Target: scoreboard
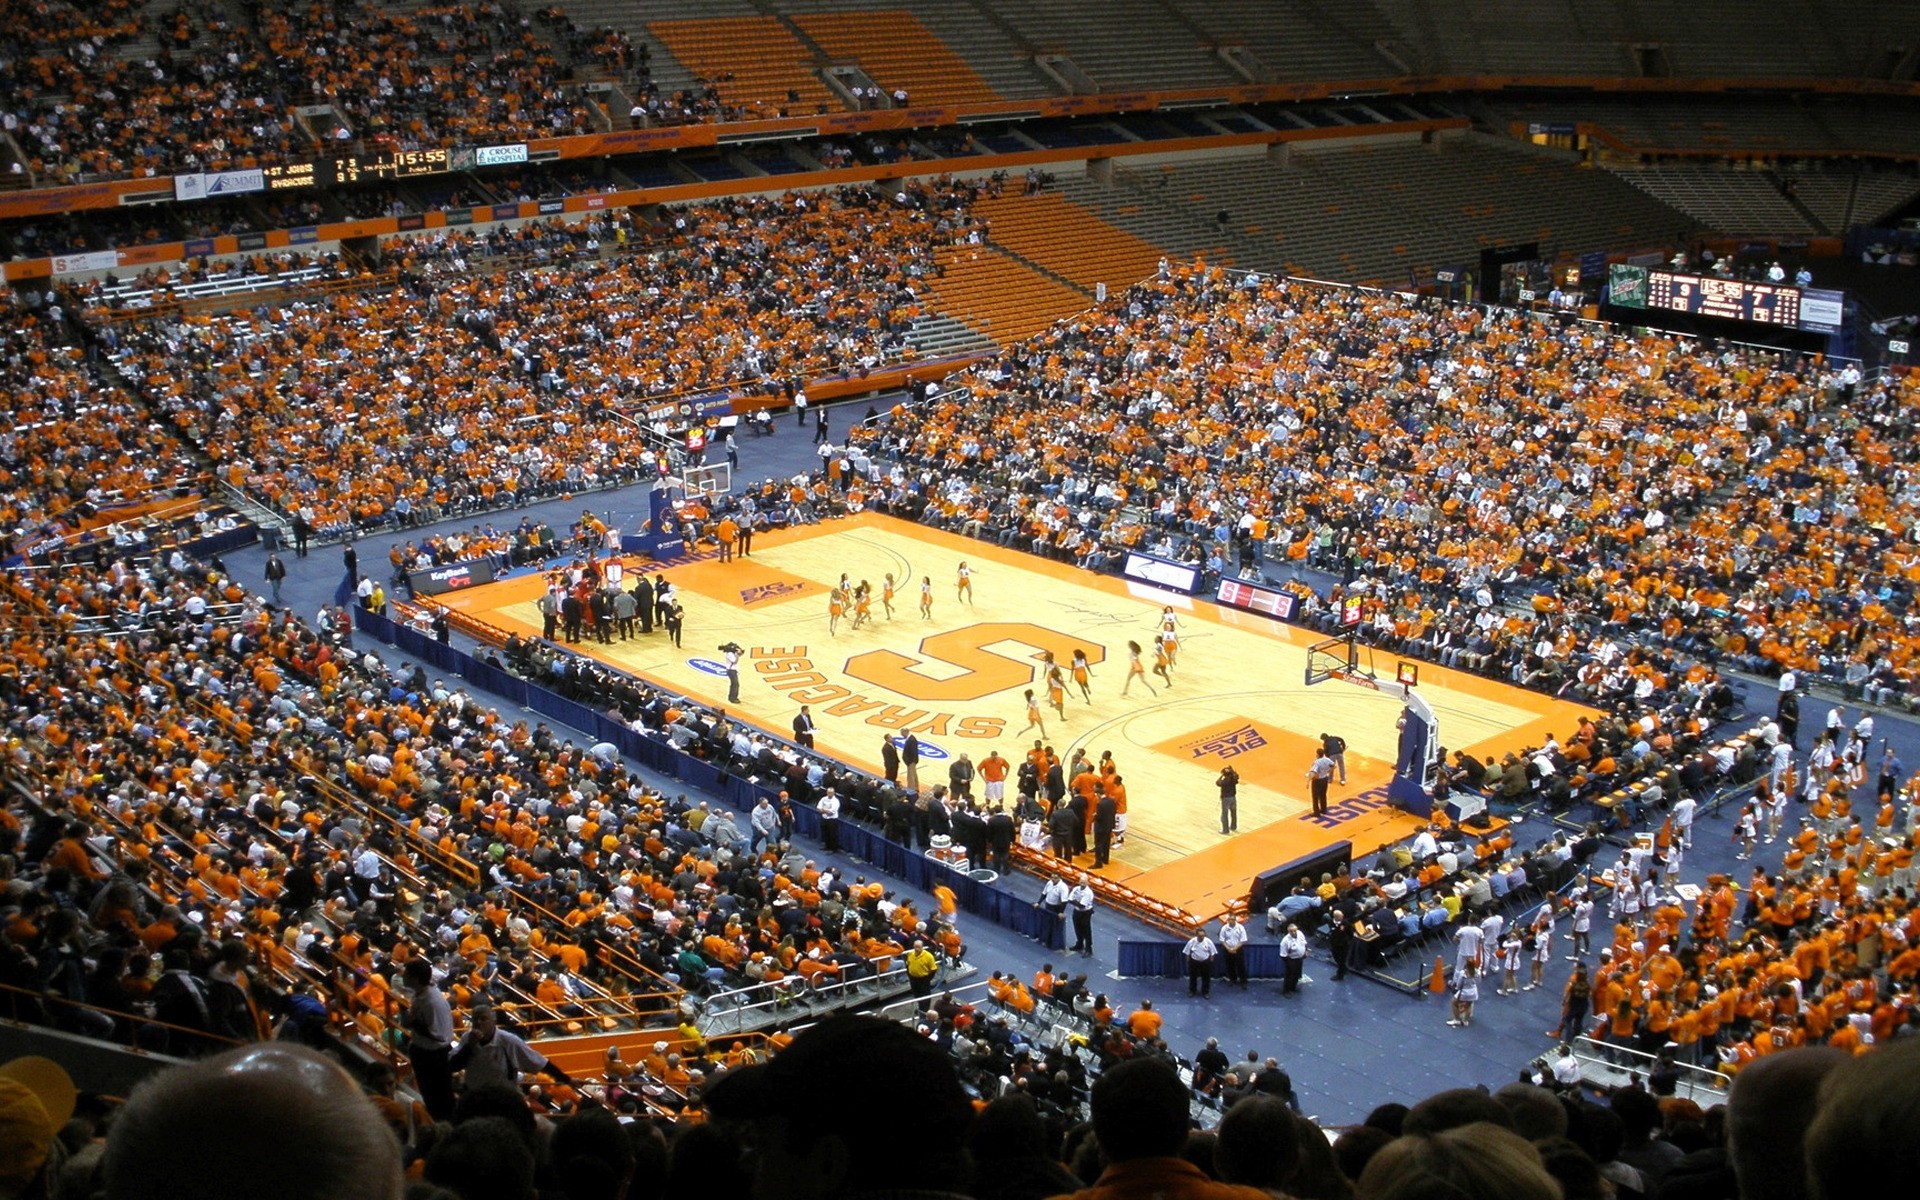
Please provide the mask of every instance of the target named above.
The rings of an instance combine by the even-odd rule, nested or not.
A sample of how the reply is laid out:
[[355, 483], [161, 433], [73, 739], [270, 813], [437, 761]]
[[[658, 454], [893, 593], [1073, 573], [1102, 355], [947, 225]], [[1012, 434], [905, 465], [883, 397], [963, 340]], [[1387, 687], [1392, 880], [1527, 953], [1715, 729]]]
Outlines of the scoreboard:
[[[312, 187], [328, 187], [446, 173], [457, 168], [451, 159], [455, 152], [444, 147], [409, 151], [393, 151], [291, 162], [263, 168], [267, 191]], [[472, 150], [465, 153], [471, 160]]]
[[1699, 315], [1797, 328], [1801, 321], [1801, 293], [1798, 288], [1788, 285], [1682, 274], [1654, 269], [1647, 274], [1646, 307]]

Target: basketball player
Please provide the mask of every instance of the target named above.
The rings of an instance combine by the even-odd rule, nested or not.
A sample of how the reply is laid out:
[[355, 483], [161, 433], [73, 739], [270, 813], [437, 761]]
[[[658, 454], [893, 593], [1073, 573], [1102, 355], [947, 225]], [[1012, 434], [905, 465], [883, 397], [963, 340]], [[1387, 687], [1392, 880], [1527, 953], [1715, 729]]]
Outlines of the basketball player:
[[882, 605], [888, 620], [894, 619], [894, 612], [893, 601], [895, 593], [895, 582], [892, 573], [886, 573], [884, 580], [882, 595]]
[[1072, 679], [1081, 692], [1086, 703], [1091, 704], [1090, 687], [1090, 665], [1086, 651], [1082, 648], [1076, 648], [1073, 653], [1071, 668]]
[[930, 576], [923, 576], [920, 600], [920, 613], [924, 620], [932, 620], [933, 597]]
[[971, 570], [966, 561], [961, 561], [958, 567], [956, 588], [957, 594], [957, 602], [964, 602], [971, 607]]
[[1138, 676], [1151, 694], [1157, 695], [1151, 684], [1146, 680], [1144, 668], [1142, 664], [1142, 648], [1136, 641], [1128, 641], [1129, 660], [1126, 680], [1123, 682], [1122, 697], [1129, 694], [1131, 683]]
[[1037, 728], [1044, 739], [1047, 735], [1040, 707], [1033, 689], [1026, 689], [1024, 695], [1026, 703], [1028, 722], [1020, 732], [1024, 734], [1027, 730]]

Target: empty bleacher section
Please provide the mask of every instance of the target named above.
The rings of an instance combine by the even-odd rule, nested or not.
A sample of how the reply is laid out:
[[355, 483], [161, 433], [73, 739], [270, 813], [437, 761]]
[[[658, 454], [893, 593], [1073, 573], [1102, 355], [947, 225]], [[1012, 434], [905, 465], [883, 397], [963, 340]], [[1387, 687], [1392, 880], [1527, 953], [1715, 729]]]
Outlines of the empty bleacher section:
[[1838, 234], [1855, 225], [1874, 225], [1914, 200], [1920, 193], [1920, 177], [1910, 172], [1864, 170], [1837, 173], [1815, 172], [1794, 173], [1784, 176], [1792, 188], [1794, 197], [1824, 225], [1829, 233]]
[[1152, 275], [1164, 253], [1163, 249], [1115, 227], [1054, 191], [1032, 195], [1008, 194], [976, 204], [976, 215], [988, 223], [991, 241], [1090, 291], [1103, 283], [1115, 294]]
[[795, 23], [835, 60], [853, 60], [889, 94], [904, 88], [912, 104], [968, 104], [996, 102], [1001, 97], [957, 54], [909, 13], [898, 10], [804, 13], [795, 15]]
[[1888, 48], [1914, 46], [1920, 30], [1920, 9], [1913, 5], [1840, 3], [1835, 0], [1806, 0], [1759, 7], [1743, 0], [1710, 0], [1682, 5], [1644, 3], [1591, 4], [1576, 0], [1373, 0], [1371, 7], [1388, 16], [1406, 42], [1426, 48], [1425, 71], [1440, 73], [1507, 73], [1529, 75], [1728, 77], [1756, 79], [1857, 79], [1883, 71]]
[[1376, 0], [1374, 5], [1397, 24], [1408, 42], [1426, 48], [1428, 71], [1620, 76], [1634, 74], [1625, 44], [1630, 34], [1617, 5], [1590, 5], [1568, 0], [1508, 0], [1498, 3], [1477, 3], [1470, 0]]
[[1758, 155], [1884, 155], [1920, 156], [1920, 106], [1902, 98], [1745, 96], [1738, 98], [1704, 96], [1688, 98], [1562, 98], [1529, 102], [1496, 100], [1486, 106], [1489, 121], [1507, 127], [1524, 124], [1581, 123], [1596, 127], [1603, 147], [1642, 154], [1720, 155], [1743, 158]]
[[776, 17], [757, 15], [652, 20], [645, 27], [689, 72], [720, 87], [728, 105], [742, 109], [743, 115], [764, 117], [842, 110], [845, 104], [813, 73], [814, 53]]
[[[647, 33], [645, 22], [651, 18], [669, 14], [666, 7], [648, 0], [583, 0], [579, 3], [567, 6], [567, 15], [588, 29], [610, 28], [619, 30], [632, 40], [636, 47], [645, 47], [647, 51], [645, 76], [664, 94], [697, 89], [698, 78], [669, 53], [662, 53], [664, 47]], [[717, 4], [703, 6], [703, 10], [720, 16], [730, 6]], [[743, 13], [755, 12], [751, 6], [742, 4], [737, 11]]]
[[1155, 0], [1113, 0], [1094, 6], [1075, 0], [978, 0], [1016, 30], [1036, 52], [1065, 54], [1104, 91], [1122, 91], [1138, 88], [1189, 88], [1245, 82], [1212, 52], [1209, 34]]
[[1169, 222], [1175, 229], [1190, 228], [1193, 217], [1224, 228], [1240, 266], [1342, 280], [1401, 284], [1415, 268], [1469, 263], [1485, 245], [1538, 240], [1546, 250], [1654, 245], [1691, 226], [1685, 215], [1638, 192], [1605, 173], [1581, 168], [1568, 161], [1476, 137], [1444, 140], [1440, 148], [1409, 142], [1355, 147], [1296, 147], [1287, 167], [1262, 159], [1237, 159], [1173, 166], [1116, 169], [1116, 190], [1153, 199], [1159, 209], [1182, 204], [1191, 216]]
[[[1031, 52], [1018, 41], [1015, 32], [970, 0], [804, 0], [782, 0], [780, 10], [793, 15], [804, 29], [811, 14], [893, 12], [904, 11], [962, 61], [1000, 98], [1015, 99], [1050, 95], [1058, 92], [1033, 65]], [[909, 84], [910, 96], [916, 90]]]
[[1177, 0], [1171, 6], [1183, 13], [1220, 46], [1244, 46], [1273, 81], [1366, 79], [1401, 73], [1403, 68], [1374, 48], [1383, 44], [1391, 50], [1396, 44], [1397, 30], [1378, 10], [1366, 5], [1274, 4], [1264, 0]]
[[1677, 214], [1596, 172], [1557, 156], [1536, 154], [1504, 142], [1470, 137], [1444, 140], [1438, 153], [1426, 145], [1402, 144], [1358, 148], [1352, 152], [1312, 156], [1313, 166], [1359, 190], [1382, 192], [1453, 234], [1467, 234], [1467, 250], [1516, 241], [1538, 241], [1545, 247], [1627, 247], [1673, 237], [1682, 227]]
[[1060, 193], [1096, 214], [1101, 220], [1154, 245], [1182, 260], [1199, 258], [1213, 263], [1236, 261], [1237, 238], [1211, 221], [1210, 216], [1158, 193], [1132, 188], [1116, 189], [1102, 186], [1086, 176], [1074, 175], [1060, 180]]
[[1821, 232], [1786, 197], [1770, 174], [1756, 171], [1734, 171], [1708, 167], [1666, 165], [1618, 171], [1618, 176], [1655, 198], [1689, 214], [1701, 224], [1718, 232], [1736, 234], [1812, 234]]
[[1091, 297], [1031, 268], [989, 245], [956, 245], [935, 252], [940, 274], [929, 283], [935, 306], [943, 313], [957, 318], [1005, 347], [1046, 329], [1057, 320], [1086, 309]]

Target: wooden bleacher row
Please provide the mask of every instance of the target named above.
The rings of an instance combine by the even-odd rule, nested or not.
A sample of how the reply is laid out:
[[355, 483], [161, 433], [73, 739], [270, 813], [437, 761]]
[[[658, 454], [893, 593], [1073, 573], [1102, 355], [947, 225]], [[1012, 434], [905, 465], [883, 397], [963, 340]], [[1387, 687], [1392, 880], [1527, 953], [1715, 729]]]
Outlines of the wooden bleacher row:
[[698, 77], [716, 81], [725, 104], [766, 111], [787, 109], [795, 115], [812, 113], [824, 105], [827, 111], [845, 111], [845, 105], [812, 71], [813, 54], [775, 16], [741, 16], [705, 19], [651, 20], [646, 30]]
[[1154, 274], [1165, 251], [1104, 221], [1054, 190], [1026, 196], [1011, 189], [1004, 195], [976, 203], [976, 215], [990, 226], [989, 239], [1090, 291], [1103, 283], [1114, 296]]
[[906, 89], [910, 105], [994, 103], [1001, 99], [959, 54], [931, 33], [911, 14], [899, 11], [804, 13], [795, 17], [795, 23], [831, 57], [856, 61], [866, 74], [890, 94], [896, 89]]
[[1712, 230], [1729, 234], [1812, 234], [1819, 232], [1786, 198], [1770, 174], [1752, 171], [1732, 171], [1709, 167], [1663, 165], [1616, 171], [1617, 176], [1664, 203], [1685, 212]]
[[940, 311], [958, 318], [1005, 348], [1049, 328], [1055, 321], [1085, 310], [1091, 297], [1027, 267], [989, 245], [960, 244], [935, 251], [941, 274], [928, 280], [928, 288]]

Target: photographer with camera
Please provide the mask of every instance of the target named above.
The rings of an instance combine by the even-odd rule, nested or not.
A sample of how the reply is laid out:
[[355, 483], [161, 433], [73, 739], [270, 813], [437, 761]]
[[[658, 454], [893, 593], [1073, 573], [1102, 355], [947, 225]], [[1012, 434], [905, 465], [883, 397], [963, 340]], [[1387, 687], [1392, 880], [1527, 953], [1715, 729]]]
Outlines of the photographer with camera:
[[743, 647], [733, 641], [718, 646], [719, 651], [724, 655], [724, 662], [729, 683], [728, 703], [737, 704], [740, 700], [740, 684], [739, 663]]

